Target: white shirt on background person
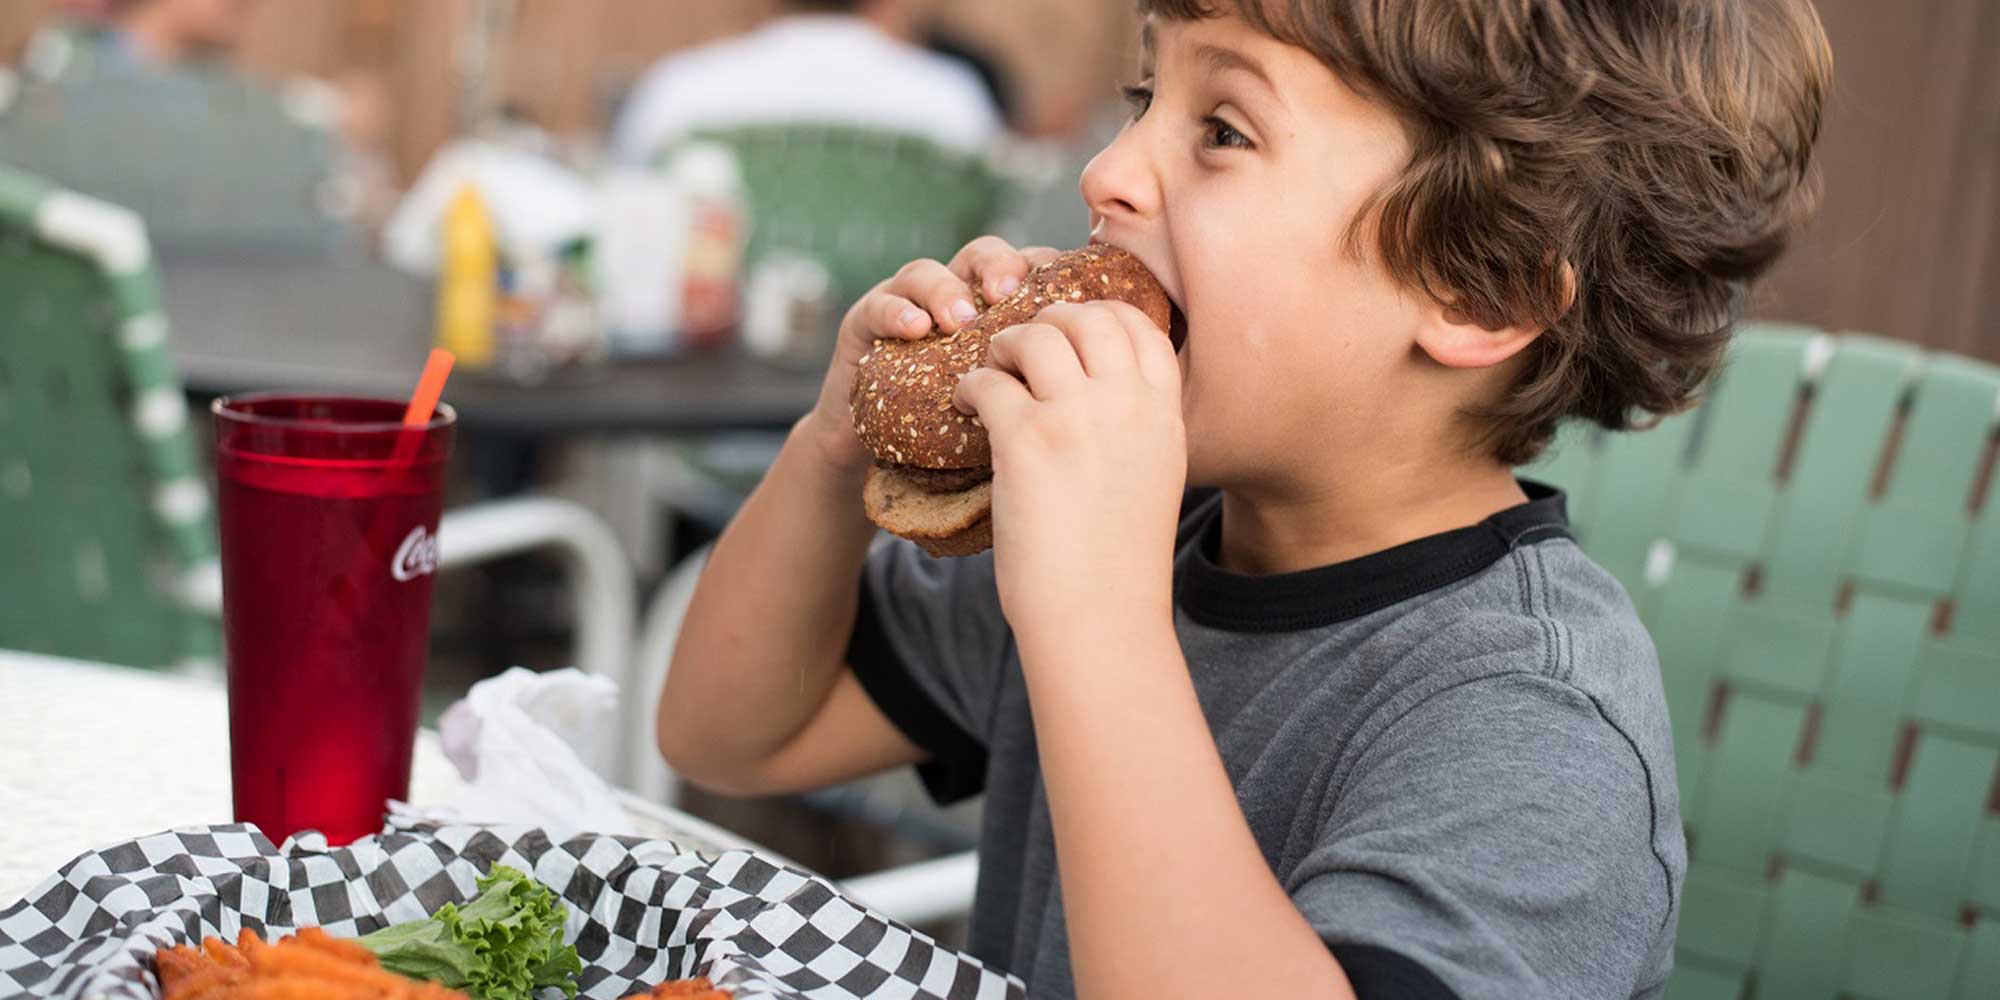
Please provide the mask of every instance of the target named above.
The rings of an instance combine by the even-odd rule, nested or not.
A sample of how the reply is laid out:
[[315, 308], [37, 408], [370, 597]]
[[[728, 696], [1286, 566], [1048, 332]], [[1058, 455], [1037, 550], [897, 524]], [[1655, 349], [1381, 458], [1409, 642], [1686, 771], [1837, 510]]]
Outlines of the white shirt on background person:
[[614, 129], [611, 153], [618, 164], [647, 165], [669, 139], [699, 129], [774, 122], [814, 122], [852, 125], [920, 135], [944, 147], [969, 151], [981, 149], [1001, 132], [1002, 121], [983, 85], [969, 68], [888, 35], [861, 17], [836, 14], [801, 14], [782, 17], [748, 33], [664, 58], [633, 89]]

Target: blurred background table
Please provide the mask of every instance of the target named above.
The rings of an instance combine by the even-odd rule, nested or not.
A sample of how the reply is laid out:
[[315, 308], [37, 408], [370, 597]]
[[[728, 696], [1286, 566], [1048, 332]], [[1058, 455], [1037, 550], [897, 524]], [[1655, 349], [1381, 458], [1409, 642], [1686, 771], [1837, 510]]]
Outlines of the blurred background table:
[[[400, 396], [408, 393], [430, 347], [431, 293], [427, 285], [379, 264], [360, 260], [336, 265], [315, 259], [219, 257], [161, 261], [163, 303], [174, 325], [171, 343], [183, 381], [191, 393], [205, 395], [282, 388]], [[466, 370], [454, 375], [448, 397], [468, 429], [543, 438], [596, 433], [688, 434], [722, 430], [780, 430], [810, 409], [817, 397], [821, 372], [779, 368], [736, 351], [661, 361], [612, 361], [588, 368], [557, 370], [544, 382], [526, 383]]]
[[[226, 695], [218, 677], [176, 675], [0, 650], [0, 804], [0, 910], [85, 850], [176, 827], [231, 822]], [[684, 812], [627, 797], [626, 805], [642, 832], [701, 851], [761, 848]], [[432, 730], [418, 734], [410, 797], [419, 806], [449, 797], [463, 786]]]

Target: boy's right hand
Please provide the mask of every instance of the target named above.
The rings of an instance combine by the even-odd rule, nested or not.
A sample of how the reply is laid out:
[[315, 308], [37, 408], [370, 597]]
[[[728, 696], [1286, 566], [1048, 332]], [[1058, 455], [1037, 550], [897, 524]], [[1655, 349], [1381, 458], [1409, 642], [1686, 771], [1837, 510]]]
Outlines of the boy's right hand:
[[977, 315], [973, 292], [975, 285], [987, 303], [997, 302], [1013, 294], [1030, 269], [1054, 258], [1059, 251], [1048, 247], [1015, 248], [998, 237], [985, 236], [968, 243], [946, 264], [928, 258], [911, 262], [860, 298], [845, 316], [840, 327], [835, 352], [816, 405], [806, 419], [821, 453], [839, 471], [858, 474], [873, 460], [854, 432], [849, 402], [858, 363], [879, 338], [917, 339], [935, 333], [948, 334], [956, 331]]

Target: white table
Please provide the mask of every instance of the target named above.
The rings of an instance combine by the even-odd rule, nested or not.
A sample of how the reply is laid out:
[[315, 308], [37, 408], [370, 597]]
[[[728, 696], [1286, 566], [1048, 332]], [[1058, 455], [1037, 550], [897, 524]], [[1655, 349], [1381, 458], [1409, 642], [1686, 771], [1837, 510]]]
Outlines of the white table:
[[[6, 907], [75, 856], [87, 850], [173, 827], [231, 822], [226, 696], [219, 677], [181, 676], [0, 650], [0, 910]], [[762, 849], [686, 813], [626, 797], [625, 806], [645, 835], [663, 837], [695, 850]], [[410, 800], [417, 806], [445, 799], [462, 785], [431, 731], [423, 731], [416, 746]]]

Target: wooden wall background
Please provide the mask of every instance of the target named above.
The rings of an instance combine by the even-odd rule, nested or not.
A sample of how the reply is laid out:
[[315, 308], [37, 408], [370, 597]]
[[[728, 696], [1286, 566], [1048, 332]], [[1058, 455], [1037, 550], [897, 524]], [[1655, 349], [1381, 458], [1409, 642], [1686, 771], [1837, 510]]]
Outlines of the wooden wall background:
[[1835, 93], [1819, 156], [1825, 184], [1819, 217], [1765, 287], [1760, 312], [1835, 328], [1865, 330], [2000, 362], [2000, 1], [1984, 0], [1817, 0], [1836, 55]]
[[[2000, 0], [1817, 0], [1837, 55], [1836, 89], [1821, 153], [1825, 192], [1820, 216], [1759, 295], [1759, 314], [1842, 329], [1865, 330], [2000, 362]], [[453, 38], [471, 0], [263, 0], [244, 59], [261, 73], [333, 76], [357, 68], [387, 81], [399, 110], [391, 130], [397, 165], [410, 176], [454, 129]], [[537, 120], [561, 132], [597, 128], [616, 93], [659, 54], [740, 30], [763, 16], [773, 0], [519, 0], [504, 92]], [[951, 23], [989, 41], [1018, 78], [1030, 114], [1051, 124], [1071, 120], [1127, 71], [1131, 18], [1126, 0], [927, 0]], [[11, 58], [51, 6], [49, 0], [0, 0], [0, 59]]]

